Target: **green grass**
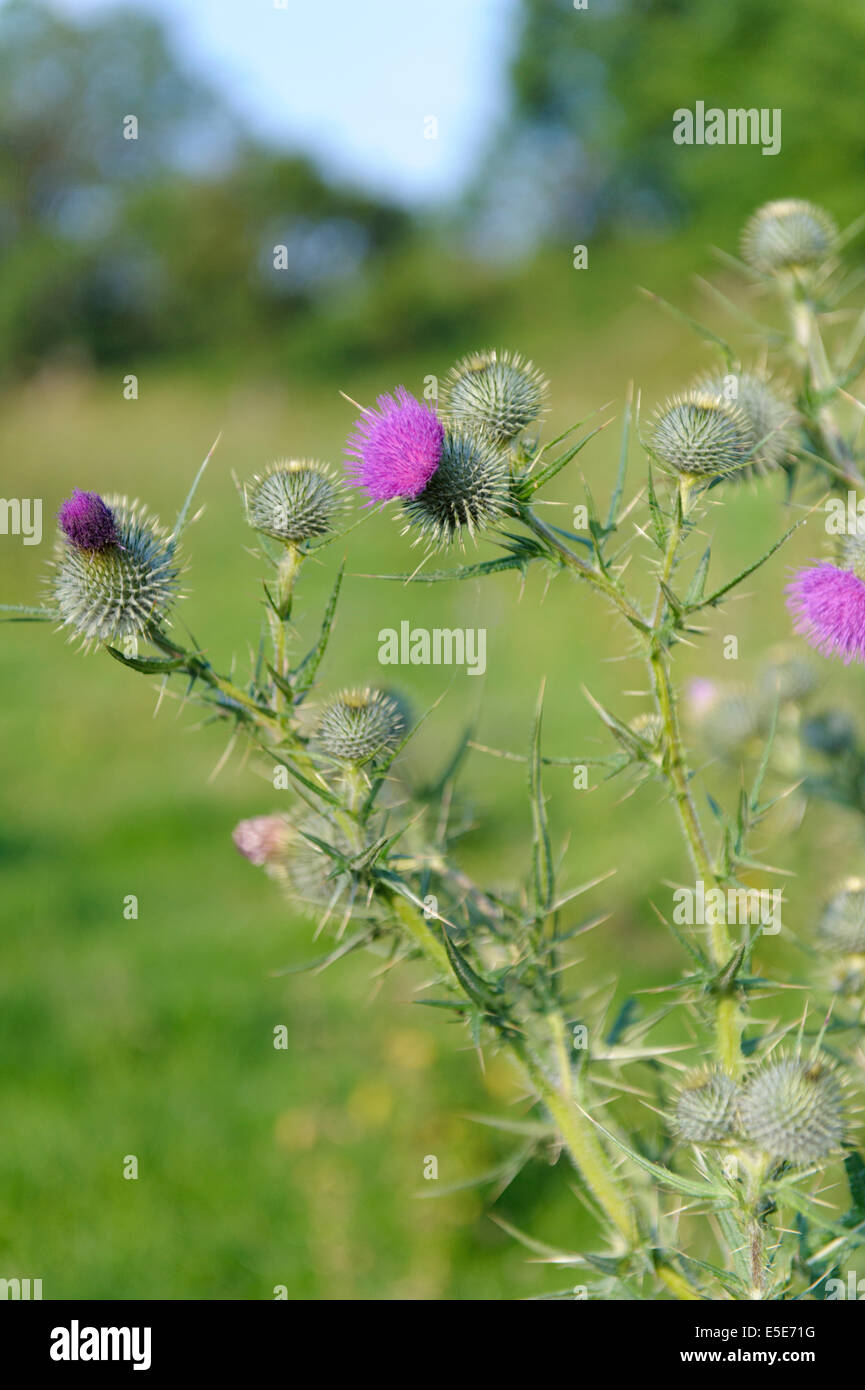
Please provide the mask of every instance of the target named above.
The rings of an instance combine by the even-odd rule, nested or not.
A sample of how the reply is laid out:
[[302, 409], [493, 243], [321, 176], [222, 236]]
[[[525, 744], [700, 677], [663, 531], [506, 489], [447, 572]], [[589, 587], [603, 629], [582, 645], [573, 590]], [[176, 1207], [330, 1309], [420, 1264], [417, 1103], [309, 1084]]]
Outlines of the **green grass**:
[[[268, 1298], [279, 1284], [294, 1298], [515, 1298], [563, 1286], [569, 1277], [533, 1263], [487, 1218], [485, 1188], [424, 1201], [423, 1158], [437, 1155], [441, 1187], [489, 1170], [509, 1151], [506, 1138], [470, 1122], [466, 1112], [508, 1110], [516, 1094], [506, 1062], [490, 1055], [485, 1076], [461, 1032], [415, 1002], [421, 970], [372, 979], [370, 962], [353, 957], [322, 975], [275, 975], [316, 952], [308, 922], [295, 918], [271, 884], [233, 852], [229, 836], [236, 819], [283, 805], [258, 768], [234, 754], [214, 781], [225, 733], [212, 725], [196, 733], [194, 711], [165, 701], [157, 718], [149, 682], [101, 656], [82, 657], [48, 627], [8, 626], [0, 634], [3, 816], [0, 825], [3, 919], [0, 1019], [4, 1140], [0, 1148], [0, 1276], [42, 1277], [46, 1297]], [[353, 413], [336, 388], [364, 402], [402, 380], [412, 389], [474, 343], [470, 327], [449, 353], [373, 363], [330, 383], [273, 379], [224, 360], [213, 374], [141, 367], [139, 401], [123, 401], [120, 380], [57, 371], [6, 395], [0, 416], [5, 495], [44, 498], [47, 540], [37, 549], [0, 537], [0, 600], [32, 602], [46, 564], [51, 516], [73, 485], [135, 494], [169, 520], [219, 429], [224, 435], [200, 494], [207, 511], [188, 535], [185, 622], [216, 663], [243, 672], [258, 631], [262, 572], [231, 481], [284, 454], [336, 459]], [[629, 717], [649, 705], [624, 629], [586, 592], [565, 579], [498, 577], [484, 584], [403, 587], [358, 577], [372, 571], [407, 571], [415, 562], [391, 517], [372, 516], [352, 535], [344, 598], [322, 688], [379, 679], [377, 631], [406, 619], [428, 626], [486, 626], [489, 670], [485, 680], [418, 667], [395, 672], [418, 709], [446, 695], [408, 756], [416, 773], [438, 766], [469, 719], [482, 743], [523, 752], [541, 676], [547, 679], [546, 751], [577, 759], [609, 750], [581, 687]], [[612, 399], [617, 414], [630, 378], [653, 404], [708, 361], [705, 347], [632, 291], [638, 279], [694, 305], [671, 247], [612, 247], [582, 279], [549, 260], [515, 284], [502, 303], [500, 340], [537, 358], [553, 379], [552, 430]], [[628, 799], [620, 781], [580, 794], [565, 767], [547, 776], [551, 818], [566, 886], [618, 871], [577, 906], [611, 918], [586, 940], [579, 975], [630, 990], [668, 980], [683, 964], [650, 907], [689, 874], [670, 811], [650, 784]], [[680, 675], [748, 676], [769, 642], [790, 632], [781, 599], [787, 565], [816, 553], [820, 540], [806, 530], [747, 587], [748, 597], [715, 617], [700, 649], [680, 651]], [[487, 884], [503, 883], [528, 867], [531, 831], [519, 766], [479, 755], [463, 775], [462, 793], [475, 812], [463, 862]], [[770, 855], [799, 874], [787, 924], [807, 933], [814, 902], [832, 875], [861, 869], [860, 830], [850, 819], [817, 811], [788, 824]], [[527, 1169], [499, 1203], [510, 1220], [565, 1247], [579, 1247], [591, 1229], [563, 1164]], [[777, 487], [736, 490], [711, 516], [717, 581], [757, 555], [788, 523]], [[298, 647], [311, 640], [332, 575], [323, 567], [302, 579]], [[580, 458], [597, 495], [608, 490], [618, 447], [615, 425]], [[862, 700], [861, 675], [832, 670], [830, 690], [856, 710]], [[578, 477], [564, 475], [555, 486], [564, 525], [581, 496]], [[729, 797], [736, 790], [717, 768], [707, 771], [712, 790]], [[739, 637], [739, 662], [723, 659], [724, 636]], [[138, 1181], [123, 1179], [125, 1155], [138, 1157]], [[273, 1049], [275, 1026], [288, 1028], [288, 1050]], [[127, 894], [139, 898], [138, 920], [123, 917]], [[635, 567], [648, 550], [635, 539]]]

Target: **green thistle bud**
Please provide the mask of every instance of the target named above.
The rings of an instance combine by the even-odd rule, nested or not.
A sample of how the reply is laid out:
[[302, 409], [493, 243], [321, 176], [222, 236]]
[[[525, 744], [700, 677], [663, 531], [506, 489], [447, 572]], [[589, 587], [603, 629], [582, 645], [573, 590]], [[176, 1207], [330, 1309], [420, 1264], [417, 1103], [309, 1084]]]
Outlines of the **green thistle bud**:
[[826, 951], [842, 955], [865, 953], [865, 880], [853, 876], [845, 880], [841, 888], [824, 907], [817, 931], [819, 944]]
[[738, 1091], [734, 1081], [720, 1067], [709, 1067], [695, 1072], [684, 1083], [677, 1100], [675, 1123], [681, 1139], [698, 1144], [715, 1144], [723, 1142], [735, 1135]]
[[747, 753], [751, 744], [760, 736], [762, 728], [763, 709], [745, 685], [730, 685], [720, 691], [701, 721], [703, 735], [714, 752], [725, 758], [738, 759]]
[[723, 476], [735, 472], [749, 462], [751, 451], [756, 441], [749, 421], [741, 410], [703, 391], [693, 390], [668, 401], [656, 414], [650, 448], [662, 463], [680, 474], [701, 479]]
[[632, 731], [654, 748], [659, 747], [663, 736], [663, 720], [657, 712], [645, 712], [638, 715], [630, 721], [629, 726]]
[[440, 463], [423, 491], [403, 504], [403, 513], [408, 523], [419, 530], [418, 540], [425, 540], [434, 547], [443, 547], [456, 539], [463, 543], [466, 531], [473, 540], [476, 533], [493, 525], [506, 514], [509, 500], [510, 474], [507, 460], [500, 447], [488, 436], [460, 428], [448, 428], [445, 432]]
[[248, 522], [253, 528], [285, 543], [299, 543], [330, 532], [343, 506], [343, 491], [324, 466], [312, 461], [283, 460], [274, 464], [262, 475], [257, 475], [245, 484], [244, 494]]
[[149, 626], [163, 624], [176, 598], [178, 573], [174, 541], [136, 501], [130, 504], [126, 498], [110, 497], [104, 502], [113, 521], [112, 535], [98, 548], [85, 548], [77, 540], [59, 540], [52, 565], [51, 594], [63, 624], [87, 643], [128, 644], [145, 635]]
[[395, 702], [379, 692], [368, 688], [345, 690], [329, 702], [322, 710], [317, 730], [317, 741], [328, 755], [342, 762], [362, 763], [374, 760], [392, 750], [405, 730], [403, 718]]
[[742, 1131], [748, 1141], [777, 1161], [786, 1161], [798, 1166], [806, 1166], [829, 1156], [839, 1149], [845, 1134], [844, 1101], [841, 1085], [831, 1065], [820, 1059], [808, 1061], [794, 1057], [767, 1061], [745, 1086], [740, 1099], [739, 1110]]
[[537, 418], [542, 409], [549, 383], [531, 362], [525, 361], [519, 355], [506, 352], [487, 351], [468, 355], [453, 367], [445, 384], [445, 394], [440, 413], [446, 421], [482, 430], [504, 445]]
[[837, 238], [837, 229], [831, 217], [819, 207], [804, 200], [788, 199], [768, 203], [756, 211], [744, 227], [741, 245], [743, 259], [756, 270], [768, 274], [791, 270], [812, 268], [826, 261]]
[[791, 401], [785, 396], [783, 388], [773, 385], [755, 372], [743, 371], [730, 375], [711, 374], [700, 379], [696, 388], [719, 402], [738, 407], [749, 424], [753, 451], [747, 465], [737, 471], [736, 477], [742, 479], [764, 475], [790, 460], [795, 438], [795, 412]]
[[803, 704], [814, 692], [819, 684], [818, 675], [813, 665], [802, 657], [793, 649], [783, 645], [774, 649], [770, 654], [770, 660], [761, 673], [759, 679], [760, 692], [771, 702]]
[[854, 748], [856, 740], [856, 725], [849, 714], [842, 710], [827, 710], [812, 716], [804, 721], [801, 726], [801, 739], [806, 746], [834, 758]]

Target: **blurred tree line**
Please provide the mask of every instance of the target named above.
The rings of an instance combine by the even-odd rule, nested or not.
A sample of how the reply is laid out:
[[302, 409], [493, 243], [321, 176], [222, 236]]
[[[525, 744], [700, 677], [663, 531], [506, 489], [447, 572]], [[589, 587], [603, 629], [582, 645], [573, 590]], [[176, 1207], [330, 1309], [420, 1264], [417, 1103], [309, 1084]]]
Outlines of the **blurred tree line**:
[[[576, 0], [521, 0], [519, 38], [511, 70], [512, 110], [477, 190], [474, 210], [503, 221], [502, 191], [512, 207], [518, 191], [533, 220], [532, 237], [617, 228], [660, 229], [697, 217], [725, 234], [768, 197], [799, 196], [826, 202], [841, 219], [862, 212], [865, 141], [858, 73], [865, 41], [865, 6], [861, 0], [661, 0], [584, 0], [588, 8], [576, 9]], [[782, 110], [782, 153], [765, 157], [758, 148], [675, 145], [672, 140], [673, 110], [694, 107], [699, 100], [709, 107]]]
[[[463, 207], [423, 221], [379, 199], [330, 183], [305, 158], [274, 151], [252, 139], [222, 99], [181, 70], [158, 23], [127, 10], [76, 26], [36, 0], [11, 0], [0, 12], [0, 375], [27, 372], [46, 361], [127, 362], [146, 353], [256, 355], [263, 364], [329, 369], [361, 353], [391, 352], [450, 340], [469, 316], [481, 334], [494, 326], [502, 262], [531, 253], [543, 241], [580, 240], [626, 227], [642, 234], [702, 218], [719, 242], [765, 197], [793, 194], [824, 200], [842, 218], [860, 212], [865, 153], [857, 64], [865, 33], [865, 4], [858, 0], [661, 0], [588, 0], [587, 10], [575, 10], [573, 0], [522, 0], [508, 104], [487, 161]], [[717, 106], [782, 108], [784, 152], [773, 159], [751, 150], [674, 146], [672, 111], [700, 100]], [[138, 139], [129, 139], [128, 115], [138, 118]]]
[[[407, 212], [355, 191], [333, 186], [304, 158], [275, 152], [252, 140], [220, 99], [180, 69], [157, 22], [126, 10], [76, 26], [33, 0], [13, 0], [0, 11], [0, 373], [26, 371], [47, 360], [107, 363], [159, 352], [181, 353], [205, 347], [234, 353], [256, 345], [275, 355], [292, 351], [299, 361], [322, 345], [304, 341], [305, 327], [327, 317], [328, 302], [338, 293], [350, 330], [352, 295], [359, 296], [356, 317], [373, 346], [398, 346], [413, 279], [407, 267], [369, 307], [363, 283], [399, 250], [410, 260], [415, 231]], [[431, 302], [420, 324], [422, 332], [448, 327], [449, 308]]]

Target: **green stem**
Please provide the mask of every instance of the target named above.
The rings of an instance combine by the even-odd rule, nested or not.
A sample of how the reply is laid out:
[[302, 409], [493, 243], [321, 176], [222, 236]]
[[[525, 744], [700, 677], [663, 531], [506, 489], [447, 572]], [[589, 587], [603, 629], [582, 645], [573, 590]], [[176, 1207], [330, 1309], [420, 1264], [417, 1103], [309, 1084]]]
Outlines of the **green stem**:
[[[664, 753], [663, 768], [695, 872], [705, 882], [720, 887], [724, 882], [716, 872], [691, 792], [691, 778], [680, 728], [670, 665], [669, 649], [661, 634], [666, 606], [663, 586], [669, 585], [684, 532], [684, 521], [689, 506], [691, 483], [682, 478], [661, 567], [650, 635], [647, 642], [647, 659], [658, 712], [662, 723]], [[734, 994], [719, 994], [715, 1001], [715, 1025], [718, 1059], [728, 1072], [736, 1075], [741, 1065], [739, 1008]], [[732, 954], [733, 948], [726, 922], [716, 920], [717, 914], [713, 914], [709, 929], [710, 958], [716, 970], [722, 969]]]
[[[292, 609], [294, 588], [304, 557], [303, 553], [296, 545], [290, 544], [286, 548], [277, 568], [274, 603], [274, 608], [269, 612], [274, 650], [274, 668], [282, 679], [286, 678], [288, 670], [286, 650], [287, 629]], [[279, 688], [275, 688], [273, 695], [274, 708], [279, 712], [285, 708], [287, 702], [286, 697]]]
[[601, 571], [588, 565], [565, 544], [563, 540], [528, 507], [524, 507], [520, 509], [521, 519], [539, 538], [543, 539], [568, 569], [591, 585], [605, 598], [615, 606], [628, 622], [642, 632], [647, 632], [647, 626], [642, 616], [610, 578]]
[[[510, 1038], [504, 1041], [516, 1059], [529, 1086], [548, 1111], [575, 1166], [608, 1218], [630, 1247], [636, 1242], [636, 1223], [627, 1193], [622, 1189], [591, 1124], [569, 1093], [565, 1094], [551, 1083], [523, 1040]], [[401, 895], [393, 894], [392, 905], [396, 916], [425, 957], [457, 987], [461, 987], [453, 972], [445, 947], [421, 913]]]
[[[801, 286], [794, 285], [788, 292], [788, 309], [791, 323], [793, 354], [799, 367], [810, 381], [814, 389], [821, 394], [836, 393], [838, 384], [822, 338], [817, 309]], [[835, 419], [831, 404], [825, 400], [816, 410], [810, 421], [823, 451], [839, 471], [841, 483], [851, 488], [865, 485], [865, 480], [856, 465], [854, 456]]]

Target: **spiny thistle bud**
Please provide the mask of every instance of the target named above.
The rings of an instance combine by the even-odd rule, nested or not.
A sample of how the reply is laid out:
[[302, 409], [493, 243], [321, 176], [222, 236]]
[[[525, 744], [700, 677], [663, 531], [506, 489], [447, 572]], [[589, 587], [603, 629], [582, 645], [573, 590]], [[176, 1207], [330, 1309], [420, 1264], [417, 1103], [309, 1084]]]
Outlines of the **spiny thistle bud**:
[[806, 746], [831, 757], [835, 757], [852, 749], [856, 741], [856, 725], [848, 713], [842, 710], [827, 710], [812, 716], [804, 721], [801, 726], [801, 739]]
[[845, 880], [841, 888], [825, 906], [818, 925], [818, 942], [824, 950], [840, 954], [865, 954], [865, 880], [852, 877]]
[[692, 390], [668, 401], [656, 414], [650, 446], [653, 453], [666, 465], [680, 474], [704, 479], [733, 473], [750, 461], [750, 453], [756, 441], [749, 421], [741, 410], [703, 391]]
[[630, 721], [629, 728], [642, 739], [653, 747], [659, 746], [663, 736], [663, 720], [657, 712], [645, 712], [638, 715]]
[[803, 200], [787, 199], [768, 203], [756, 211], [744, 227], [741, 245], [743, 259], [754, 269], [769, 274], [790, 270], [812, 268], [825, 262], [837, 238], [837, 229], [831, 217], [818, 206]]
[[446, 382], [442, 413], [451, 422], [481, 429], [500, 443], [505, 444], [536, 419], [541, 411], [549, 383], [531, 362], [523, 360], [520, 355], [493, 351], [470, 354], [453, 367]]
[[723, 375], [713, 374], [700, 379], [697, 389], [719, 401], [739, 408], [750, 426], [753, 451], [747, 465], [737, 471], [737, 477], [742, 479], [764, 475], [789, 460], [795, 439], [794, 423], [795, 414], [791, 401], [785, 397], [783, 388], [773, 385], [755, 372], [743, 371], [736, 374]]
[[274, 464], [262, 475], [256, 475], [245, 485], [244, 494], [248, 521], [253, 528], [275, 539], [288, 543], [299, 543], [325, 534], [331, 530], [343, 503], [342, 489], [324, 466], [314, 461], [281, 460]]
[[803, 658], [794, 650], [782, 645], [770, 652], [770, 660], [759, 676], [759, 689], [771, 702], [792, 703], [803, 703], [816, 689], [819, 683], [817, 674], [812, 664]]
[[830, 1063], [821, 1059], [804, 1060], [795, 1056], [766, 1062], [744, 1087], [739, 1104], [740, 1123], [744, 1135], [749, 1142], [777, 1161], [785, 1160], [797, 1166], [805, 1166], [827, 1157], [839, 1149], [845, 1133], [844, 1102], [841, 1085]]
[[403, 504], [403, 514], [410, 525], [419, 529], [418, 541], [425, 540], [435, 547], [443, 547], [456, 539], [463, 543], [466, 531], [473, 540], [476, 533], [490, 527], [504, 516], [508, 505], [510, 478], [508, 463], [499, 445], [488, 436], [460, 428], [449, 428], [445, 432], [440, 464], [423, 491]]
[[720, 690], [711, 706], [702, 717], [702, 731], [707, 742], [715, 752], [726, 758], [739, 758], [745, 754], [754, 740], [761, 735], [763, 709], [745, 685], [731, 685]]
[[50, 590], [63, 624], [89, 643], [113, 643], [142, 636], [151, 625], [163, 623], [176, 597], [177, 566], [174, 541], [138, 504], [119, 497], [104, 501], [98, 494], [76, 492], [62, 507], [58, 518], [65, 538], [57, 543]]
[[330, 701], [322, 710], [317, 729], [317, 740], [325, 752], [339, 761], [357, 763], [370, 761], [390, 751], [397, 742], [405, 728], [402, 716], [395, 702], [377, 691], [366, 688], [345, 690]]
[[693, 1074], [684, 1083], [678, 1096], [675, 1123], [681, 1139], [698, 1144], [720, 1144], [734, 1135], [736, 1124], [738, 1090], [734, 1081], [720, 1067], [702, 1068]]

